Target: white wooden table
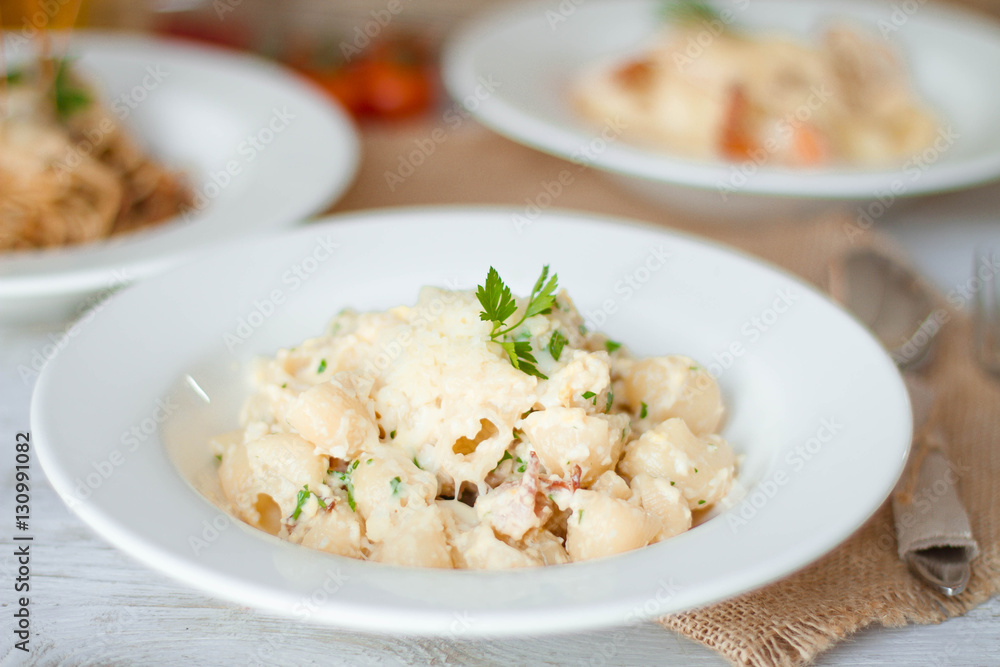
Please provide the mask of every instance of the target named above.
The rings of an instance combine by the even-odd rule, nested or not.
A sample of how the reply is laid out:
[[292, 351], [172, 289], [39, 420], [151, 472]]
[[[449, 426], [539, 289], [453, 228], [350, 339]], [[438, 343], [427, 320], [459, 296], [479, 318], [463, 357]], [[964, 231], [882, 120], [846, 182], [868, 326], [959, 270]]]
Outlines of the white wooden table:
[[[141, 565], [105, 543], [67, 509], [50, 488], [34, 460], [32, 470], [31, 654], [14, 650], [15, 564], [11, 521], [14, 507], [14, 435], [29, 428], [28, 414], [31, 386], [18, 376], [17, 365], [29, 362], [33, 352], [48, 342], [46, 327], [27, 329], [0, 329], [0, 515], [2, 519], [0, 563], [0, 663], [5, 664], [76, 665], [134, 664], [139, 665], [301, 665], [524, 664], [725, 665], [717, 655], [650, 622], [627, 630], [627, 642], [611, 642], [612, 631], [491, 641], [452, 641], [368, 635], [316, 627], [212, 599]], [[1000, 247], [1000, 185], [961, 194], [938, 197], [914, 206], [899, 202], [876, 226], [895, 235], [915, 257], [918, 264], [945, 292], [964, 281], [970, 270], [973, 245], [989, 241]], [[1000, 665], [1000, 597], [964, 616], [936, 626], [865, 630], [819, 658], [817, 665], [940, 665], [971, 666]], [[615, 654], [604, 659], [599, 650], [616, 645]]]

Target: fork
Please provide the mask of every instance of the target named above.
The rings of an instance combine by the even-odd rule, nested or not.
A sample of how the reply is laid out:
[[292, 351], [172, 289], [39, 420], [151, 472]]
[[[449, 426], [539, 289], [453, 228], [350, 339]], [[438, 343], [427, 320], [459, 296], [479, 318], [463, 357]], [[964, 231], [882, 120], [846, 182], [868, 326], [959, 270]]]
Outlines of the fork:
[[973, 319], [973, 332], [975, 357], [982, 368], [1000, 381], [1000, 247], [975, 251], [974, 257], [972, 281], [974, 286], [978, 280], [978, 288], [976, 292]]

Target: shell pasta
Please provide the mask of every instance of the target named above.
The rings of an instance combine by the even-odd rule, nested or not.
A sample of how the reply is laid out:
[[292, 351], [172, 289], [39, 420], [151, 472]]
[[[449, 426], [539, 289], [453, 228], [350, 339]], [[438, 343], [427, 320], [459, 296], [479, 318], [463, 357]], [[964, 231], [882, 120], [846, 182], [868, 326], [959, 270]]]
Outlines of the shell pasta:
[[713, 377], [690, 358], [678, 355], [635, 360], [626, 347], [586, 328], [567, 292], [559, 291], [547, 268], [529, 298], [514, 298], [494, 270], [478, 293], [423, 287], [416, 304], [373, 313], [340, 312], [324, 334], [255, 362], [254, 392], [244, 404], [239, 430], [213, 438], [221, 485], [233, 513], [250, 524], [286, 540], [342, 556], [415, 567], [496, 569], [557, 564], [612, 555], [664, 540], [691, 528], [693, 517], [717, 503], [727, 494], [735, 474], [735, 454], [718, 432], [723, 416], [722, 396]]

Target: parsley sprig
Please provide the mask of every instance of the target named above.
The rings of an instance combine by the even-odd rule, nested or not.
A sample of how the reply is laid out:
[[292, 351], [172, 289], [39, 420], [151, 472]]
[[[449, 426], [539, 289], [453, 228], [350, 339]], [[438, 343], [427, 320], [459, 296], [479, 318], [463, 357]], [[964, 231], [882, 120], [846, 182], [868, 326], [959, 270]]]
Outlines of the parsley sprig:
[[507, 321], [517, 312], [517, 304], [508, 286], [503, 282], [495, 268], [490, 267], [485, 283], [477, 288], [477, 298], [484, 309], [480, 312], [480, 320], [492, 322], [490, 340], [500, 345], [507, 354], [513, 366], [529, 375], [547, 379], [536, 367], [537, 359], [531, 354], [532, 350], [529, 340], [509, 340], [508, 336], [527, 319], [536, 315], [550, 313], [554, 302], [558, 281], [556, 273], [549, 279], [549, 266], [545, 265], [529, 296], [528, 304], [520, 318], [511, 325]]

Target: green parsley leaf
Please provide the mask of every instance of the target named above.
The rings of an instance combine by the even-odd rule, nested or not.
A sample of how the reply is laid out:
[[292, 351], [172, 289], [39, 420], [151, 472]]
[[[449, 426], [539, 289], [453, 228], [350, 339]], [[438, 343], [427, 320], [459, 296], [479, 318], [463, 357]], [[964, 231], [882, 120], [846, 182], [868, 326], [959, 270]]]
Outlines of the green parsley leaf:
[[367, 465], [371, 465], [374, 462], [373, 459], [369, 458], [366, 462]]
[[281, 385], [281, 388], [287, 388], [287, 382]]
[[596, 406], [596, 393], [592, 391], [587, 391], [582, 394], [583, 398], [587, 400], [591, 400], [592, 404]]
[[578, 512], [578, 524], [582, 522], [584, 510], [582, 509], [581, 508]]
[[514, 324], [508, 324], [507, 320], [516, 312], [517, 306], [508, 286], [504, 284], [495, 268], [490, 267], [485, 284], [477, 287], [477, 298], [483, 308], [480, 314], [481, 320], [493, 322], [489, 340], [500, 345], [507, 354], [512, 366], [528, 374], [543, 379], [548, 378], [536, 368], [537, 361], [531, 353], [532, 349], [529, 340], [507, 341], [506, 336], [514, 331], [528, 318], [536, 315], [549, 313], [555, 298], [554, 292], [557, 287], [557, 274], [548, 279], [549, 268], [546, 264], [534, 286], [523, 315]]
[[317, 374], [321, 374], [325, 371], [327, 367], [327, 363], [325, 358], [323, 358], [319, 364], [317, 370]]
[[397, 433], [396, 429], [393, 429], [390, 433], [390, 439], [394, 439], [396, 437], [396, 433]]
[[605, 413], [609, 412], [612, 406], [614, 399], [614, 393], [612, 388], [609, 388], [606, 398], [607, 402], [606, 403]]
[[647, 417], [648, 413], [648, 406], [645, 402], [641, 402], [640, 419], [644, 419]]
[[308, 499], [311, 492], [310, 491], [307, 484], [297, 493], [297, 499], [296, 506], [291, 516], [291, 520], [298, 520], [304, 505]]
[[391, 491], [392, 489], [392, 495], [397, 495], [402, 482], [401, 483], [401, 478], [397, 476], [390, 481]]
[[9, 70], [6, 75], [6, 79], [9, 84], [19, 84], [23, 81], [25, 77], [25, 73], [23, 69], [19, 68], [15, 69]]
[[523, 474], [526, 470], [527, 463], [520, 458], [521, 457], [516, 457], [516, 462], [520, 464], [516, 471]]
[[698, 469], [696, 468], [694, 468], [694, 472], [697, 473], [698, 473]]
[[550, 338], [548, 345], [548, 350], [555, 361], [559, 361], [563, 348], [568, 342], [567, 338], [557, 329]]
[[221, 462], [223, 458], [221, 454], [215, 456], [216, 460]]
[[412, 460], [414, 464], [417, 468], [422, 470], [422, 468], [418, 461], [416, 456], [414, 456]]
[[360, 462], [360, 460], [355, 460], [351, 466], [350, 469], [353, 470], [357, 468]]
[[670, 484], [671, 486], [675, 486], [675, 482], [673, 481], [671, 481]]
[[484, 286], [477, 286], [477, 298], [484, 309], [480, 314], [481, 321], [490, 321], [494, 323], [494, 330], [500, 327], [516, 310], [517, 306], [509, 288], [503, 282], [495, 268], [490, 267]]
[[605, 340], [605, 347], [608, 353], [610, 354], [614, 352], [619, 349], [622, 345], [621, 343], [610, 340]]
[[91, 94], [85, 88], [77, 86], [70, 76], [68, 61], [62, 60], [57, 65], [54, 83], [54, 95], [57, 114], [63, 121], [75, 113], [84, 109], [92, 103]]
[[704, 500], [699, 500], [698, 503], [698, 505], [702, 505], [706, 503], [706, 501]]

